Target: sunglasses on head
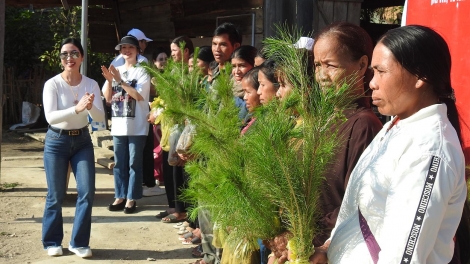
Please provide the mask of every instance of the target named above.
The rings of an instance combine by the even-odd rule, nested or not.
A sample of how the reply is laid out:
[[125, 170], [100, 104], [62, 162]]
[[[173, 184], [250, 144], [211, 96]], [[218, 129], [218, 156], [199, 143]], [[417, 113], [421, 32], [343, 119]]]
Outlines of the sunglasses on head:
[[80, 52], [76, 51], [71, 51], [70, 53], [64, 52], [59, 54], [60, 58], [60, 59], [64, 60], [68, 58], [69, 56], [74, 59], [76, 59], [80, 57]]

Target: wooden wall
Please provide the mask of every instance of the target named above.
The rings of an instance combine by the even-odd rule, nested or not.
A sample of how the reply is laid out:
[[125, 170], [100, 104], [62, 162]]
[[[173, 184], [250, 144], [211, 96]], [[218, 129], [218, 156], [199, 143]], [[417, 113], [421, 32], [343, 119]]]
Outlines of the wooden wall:
[[[5, 2], [6, 6], [10, 6], [24, 8], [30, 8], [31, 6], [35, 9], [49, 8], [66, 6], [67, 8], [70, 6], [82, 6], [82, 0], [65, 0], [67, 1], [59, 0], [1, 0]], [[97, 5], [111, 5], [114, 0], [89, 0], [88, 3], [90, 6]]]
[[[89, 36], [91, 40], [92, 50], [98, 52], [114, 52], [114, 47], [122, 37], [132, 28], [138, 28], [155, 41], [150, 43], [149, 48], [165, 45], [173, 38], [180, 35], [187, 35], [193, 38], [211, 37], [216, 26], [217, 17], [256, 13], [256, 46], [263, 37], [274, 36], [274, 23], [286, 23], [290, 25], [299, 25], [306, 31], [316, 32], [328, 24], [335, 21], [348, 21], [356, 24], [360, 22], [361, 5], [365, 8], [373, 8], [392, 5], [402, 5], [405, 0], [247, 0], [89, 0]], [[8, 6], [29, 7], [31, 3], [34, 8], [41, 8], [63, 6], [64, 2], [69, 6], [81, 5], [81, 0], [5, 0]], [[235, 23], [239, 24], [244, 35], [251, 35], [251, 19], [247, 16], [237, 18], [223, 19], [224, 21], [231, 20]], [[250, 44], [246, 40], [244, 44]]]
[[[154, 41], [149, 43], [147, 54], [159, 46], [166, 46], [175, 36], [186, 35], [192, 38], [211, 37], [217, 25], [217, 18], [219, 18], [219, 24], [226, 21], [230, 21], [238, 25], [244, 35], [251, 35], [251, 14], [255, 14], [256, 18], [255, 31], [258, 39], [262, 39], [263, 27], [263, 12], [260, 8], [264, 0], [241, 0], [235, 1], [215, 0], [114, 0], [111, 5], [106, 5], [106, 9], [89, 8], [89, 35], [93, 50], [100, 52], [114, 52], [114, 47], [122, 36], [126, 34], [131, 28], [138, 28]], [[245, 44], [251, 44], [251, 36], [247, 37]], [[243, 16], [231, 17], [235, 15]]]
[[108, 52], [112, 51], [117, 43], [118, 37], [116, 29], [115, 18], [115, 13], [114, 9], [110, 8], [102, 9], [103, 8], [90, 7], [88, 10], [88, 20], [89, 24], [88, 29], [88, 36], [91, 42], [90, 42], [92, 51], [97, 52]]
[[318, 5], [314, 3], [314, 11], [313, 28], [315, 32], [320, 30], [330, 23], [338, 21], [345, 21], [360, 25], [360, 20], [361, 6], [362, 0], [344, 0], [338, 1], [330, 0], [328, 1], [317, 1]]
[[[251, 44], [251, 19], [250, 14], [254, 13], [256, 17], [255, 36], [255, 46], [260, 46], [261, 40], [265, 37], [274, 35], [273, 24], [282, 23], [301, 25], [304, 30], [317, 32], [326, 25], [335, 21], [348, 21], [359, 25], [362, 0], [325, 0], [321, 1], [305, 0], [244, 0], [234, 1], [212, 0], [116, 0], [115, 6], [104, 12], [96, 13], [90, 9], [90, 28], [89, 35], [92, 40], [92, 49], [98, 51], [112, 51], [118, 40], [117, 36], [121, 36], [134, 27], [141, 29], [149, 37], [156, 41], [148, 45], [149, 53], [159, 46], [166, 46], [175, 36], [186, 35], [193, 38], [211, 37], [216, 26], [218, 16], [220, 22], [229, 21], [239, 25], [244, 37], [244, 44]], [[93, 17], [110, 22], [105, 25], [101, 24], [97, 25], [92, 24]], [[303, 10], [306, 6], [312, 12], [296, 12], [299, 8]], [[232, 17], [235, 15], [245, 15], [247, 16]], [[119, 10], [118, 14], [111, 10]], [[199, 40], [205, 43], [211, 41]]]
[[[322, 0], [318, 1], [310, 0], [264, 0], [264, 6], [265, 20], [264, 37], [275, 36], [275, 31], [272, 25], [283, 23], [289, 25], [296, 25], [301, 28], [305, 33], [312, 32], [314, 34], [329, 24], [336, 21], [347, 21], [359, 25], [360, 21], [361, 5], [364, 0]], [[310, 10], [305, 12], [305, 9]]]
[[174, 30], [174, 26], [170, 16], [171, 12], [170, 2], [166, 0], [117, 0], [107, 9], [93, 8], [89, 7], [89, 37], [91, 40], [91, 44], [93, 51], [102, 52], [115, 52], [114, 48], [122, 37], [126, 35], [132, 28], [137, 28], [143, 31], [147, 37], [151, 38], [156, 42], [167, 42], [167, 40], [173, 38], [175, 34]]

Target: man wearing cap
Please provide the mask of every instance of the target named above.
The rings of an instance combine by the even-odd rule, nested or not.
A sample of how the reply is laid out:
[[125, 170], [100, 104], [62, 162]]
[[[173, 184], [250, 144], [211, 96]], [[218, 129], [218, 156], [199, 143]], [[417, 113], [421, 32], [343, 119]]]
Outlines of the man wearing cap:
[[[148, 62], [147, 58], [140, 54], [142, 54], [143, 54], [147, 46], [147, 42], [154, 41], [151, 39], [146, 37], [144, 33], [141, 30], [134, 28], [129, 31], [127, 35], [131, 35], [137, 38], [139, 42], [140, 53], [138, 56], [137, 61], [139, 63], [144, 62], [148, 63]], [[116, 67], [123, 65], [125, 63], [124, 59], [120, 53], [110, 64]]]

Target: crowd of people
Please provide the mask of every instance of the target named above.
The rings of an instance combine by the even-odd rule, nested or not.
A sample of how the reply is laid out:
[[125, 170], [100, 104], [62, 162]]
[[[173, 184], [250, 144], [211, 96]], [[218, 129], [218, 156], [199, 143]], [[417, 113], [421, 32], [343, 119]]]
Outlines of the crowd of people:
[[[462, 151], [457, 109], [450, 79], [451, 60], [449, 50], [443, 38], [432, 29], [422, 26], [407, 26], [388, 31], [375, 45], [365, 30], [354, 24], [342, 22], [332, 24], [323, 29], [312, 39], [303, 37], [291, 47], [303, 50], [310, 63], [307, 70], [321, 87], [340, 87], [347, 83], [350, 94], [355, 97], [354, 106], [344, 112], [345, 122], [334, 128], [341, 140], [331, 167], [325, 174], [318, 204], [320, 214], [316, 218], [317, 232], [311, 241], [315, 249], [310, 258], [310, 263], [462, 263], [470, 258], [460, 250], [469, 247], [467, 197], [464, 156]], [[183, 244], [197, 245], [190, 251], [199, 264], [240, 263], [282, 264], [295, 259], [284, 241], [290, 235], [259, 239], [259, 250], [245, 259], [226, 249], [218, 237], [217, 224], [211, 221], [210, 210], [200, 210], [195, 220], [188, 220], [188, 202], [181, 198], [191, 176], [185, 170], [185, 164], [196, 158], [189, 152], [175, 152], [174, 127], [164, 115], [164, 103], [159, 103], [158, 84], [140, 64], [149, 61], [142, 55], [149, 40], [139, 29], [132, 29], [115, 48], [120, 53], [109, 66], [102, 66], [102, 73], [106, 80], [101, 90], [96, 82], [80, 74], [79, 68], [83, 58], [83, 48], [77, 39], [67, 39], [62, 42], [60, 56], [64, 71], [46, 82], [44, 90], [44, 106], [49, 127], [44, 152], [48, 191], [43, 221], [43, 245], [50, 256], [61, 256], [63, 234], [61, 208], [63, 202], [67, 170], [70, 163], [77, 181], [78, 198], [76, 215], [69, 250], [81, 257], [92, 257], [89, 244], [93, 198], [95, 189], [93, 149], [87, 127], [87, 114], [97, 121], [104, 121], [104, 110], [100, 99], [101, 93], [111, 108], [111, 133], [114, 145], [114, 168], [115, 200], [108, 205], [108, 210], [131, 214], [137, 212], [137, 202], [141, 197], [167, 194], [168, 208], [155, 216], [164, 223], [173, 223]], [[160, 47], [153, 52], [152, 60], [155, 70], [166, 72], [168, 59], [200, 74], [200, 88], [210, 93], [222, 72], [231, 69], [233, 102], [237, 108], [241, 136], [250, 132], [250, 128], [259, 121], [257, 110], [275, 100], [286, 100], [296, 87], [287, 76], [285, 66], [275, 57], [268, 57], [262, 50], [249, 45], [242, 45], [242, 35], [234, 24], [225, 23], [215, 28], [211, 46], [194, 47], [190, 37], [180, 35], [169, 44], [170, 54], [165, 53], [168, 47]], [[394, 118], [383, 126], [371, 108], [372, 103], [381, 114]], [[192, 125], [188, 119], [180, 128]], [[302, 120], [297, 118], [296, 125], [301, 126]]]

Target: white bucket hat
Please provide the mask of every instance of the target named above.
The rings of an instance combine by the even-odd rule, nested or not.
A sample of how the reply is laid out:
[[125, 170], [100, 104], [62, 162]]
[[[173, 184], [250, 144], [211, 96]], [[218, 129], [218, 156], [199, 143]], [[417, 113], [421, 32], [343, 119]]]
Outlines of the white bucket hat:
[[300, 38], [294, 45], [294, 47], [299, 49], [303, 48], [308, 50], [312, 50], [314, 42], [314, 39], [307, 37], [300, 37]]
[[151, 39], [146, 37], [144, 33], [141, 30], [135, 28], [131, 29], [128, 33], [128, 35], [131, 35], [135, 37], [140, 41], [141, 40], [146, 40], [147, 42], [154, 41]]

